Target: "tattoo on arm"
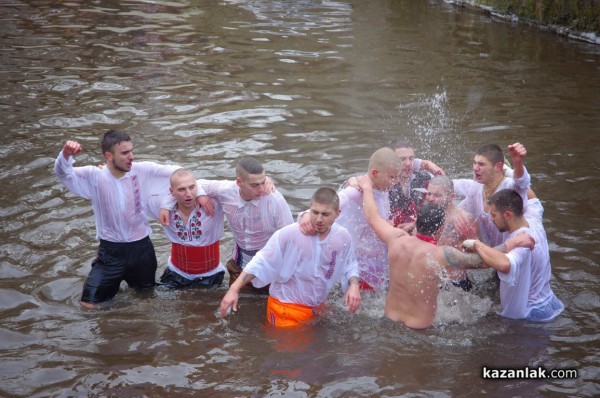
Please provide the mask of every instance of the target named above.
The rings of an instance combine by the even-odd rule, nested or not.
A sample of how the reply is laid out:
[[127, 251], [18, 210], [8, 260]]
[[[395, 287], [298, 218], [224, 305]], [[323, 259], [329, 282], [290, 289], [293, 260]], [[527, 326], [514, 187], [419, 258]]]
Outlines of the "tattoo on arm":
[[482, 260], [480, 256], [476, 254], [472, 253], [464, 253], [454, 248], [446, 245], [443, 249], [444, 257], [447, 263], [453, 267], [458, 268], [464, 265], [472, 267], [482, 265]]

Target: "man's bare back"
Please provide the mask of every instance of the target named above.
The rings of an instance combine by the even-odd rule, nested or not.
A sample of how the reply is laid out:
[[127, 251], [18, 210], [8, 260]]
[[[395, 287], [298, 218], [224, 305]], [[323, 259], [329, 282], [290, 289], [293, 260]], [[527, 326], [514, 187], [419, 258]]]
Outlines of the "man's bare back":
[[436, 315], [437, 301], [440, 279], [439, 274], [444, 266], [443, 249], [432, 244], [408, 235], [404, 235], [388, 241], [388, 254], [390, 269], [390, 281], [388, 293], [385, 304], [385, 316], [391, 320], [403, 323], [410, 328], [421, 329], [431, 326]]

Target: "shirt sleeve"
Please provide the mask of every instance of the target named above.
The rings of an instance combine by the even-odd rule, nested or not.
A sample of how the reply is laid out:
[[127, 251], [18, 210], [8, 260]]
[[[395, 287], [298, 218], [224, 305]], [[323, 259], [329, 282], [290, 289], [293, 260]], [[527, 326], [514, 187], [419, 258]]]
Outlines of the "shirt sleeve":
[[276, 281], [283, 265], [283, 252], [280, 243], [280, 232], [278, 231], [273, 234], [266, 244], [251, 260], [244, 268], [245, 272], [254, 276], [252, 283], [255, 287], [260, 288]]
[[278, 229], [282, 228], [295, 222], [294, 221], [291, 211], [284, 197], [280, 193], [276, 193], [275, 197], [276, 199], [276, 207], [274, 216], [275, 218], [275, 224]]
[[86, 199], [91, 199], [93, 187], [95, 183], [94, 173], [101, 173], [100, 169], [94, 166], [73, 167], [75, 160], [73, 156], [70, 156], [68, 160], [64, 158], [62, 150], [54, 163], [54, 170], [55, 174], [64, 186], [72, 193]]
[[351, 239], [350, 237], [347, 247], [345, 259], [345, 271], [341, 283], [342, 291], [346, 292], [349, 286], [349, 282], [352, 277], [356, 277], [359, 278], [359, 270], [358, 263], [356, 259], [354, 246]]
[[515, 286], [516, 282], [516, 276], [518, 272], [520, 266], [526, 259], [528, 255], [531, 255], [531, 250], [527, 248], [521, 248], [521, 247], [513, 250], [506, 254], [510, 262], [510, 270], [506, 273], [502, 272], [498, 272], [499, 279], [505, 283], [509, 286]]
[[530, 187], [531, 180], [530, 175], [524, 166], [524, 171], [523, 176], [514, 180], [514, 188], [521, 196], [523, 200], [523, 208], [527, 208], [528, 199], [527, 192]]

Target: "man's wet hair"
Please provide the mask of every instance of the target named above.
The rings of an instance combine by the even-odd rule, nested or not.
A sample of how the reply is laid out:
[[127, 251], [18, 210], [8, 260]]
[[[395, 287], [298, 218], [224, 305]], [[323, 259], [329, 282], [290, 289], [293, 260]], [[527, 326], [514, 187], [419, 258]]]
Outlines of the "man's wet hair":
[[414, 147], [413, 143], [409, 140], [402, 138], [396, 138], [390, 143], [390, 147], [395, 150], [395, 149], [402, 148], [409, 148], [414, 149]]
[[494, 144], [487, 144], [480, 147], [476, 150], [476, 155], [484, 156], [488, 160], [492, 163], [493, 167], [498, 163], [504, 163], [504, 157], [502, 149], [498, 145]]
[[429, 181], [429, 185], [432, 185], [442, 187], [447, 194], [453, 194], [454, 192], [454, 187], [453, 182], [451, 178], [445, 175], [437, 175], [439, 176], [435, 176]]
[[419, 210], [416, 221], [416, 225], [417, 233], [426, 236], [433, 236], [439, 229], [444, 223], [445, 219], [445, 210], [441, 207], [430, 204], [426, 204]]
[[512, 189], [502, 189], [493, 194], [488, 200], [488, 205], [493, 205], [501, 212], [510, 211], [516, 215], [514, 216], [521, 217], [523, 214], [523, 200], [519, 193]]
[[101, 142], [101, 146], [102, 154], [106, 153], [111, 151], [114, 145], [117, 145], [123, 142], [127, 142], [131, 140], [130, 136], [126, 133], [120, 130], [109, 130], [104, 134]]
[[240, 158], [237, 164], [236, 169], [236, 176], [240, 177], [248, 175], [258, 175], [263, 173], [264, 169], [262, 165], [255, 157], [249, 156], [245, 156]]
[[331, 205], [334, 210], [337, 211], [339, 210], [339, 198], [335, 190], [325, 187], [323, 187], [316, 190], [311, 199], [311, 203], [316, 203], [324, 205]]

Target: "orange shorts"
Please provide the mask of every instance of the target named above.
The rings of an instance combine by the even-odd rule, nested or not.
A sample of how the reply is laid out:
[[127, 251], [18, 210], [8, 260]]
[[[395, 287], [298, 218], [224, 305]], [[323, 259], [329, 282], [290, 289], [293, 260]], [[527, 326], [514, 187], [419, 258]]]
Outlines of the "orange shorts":
[[315, 319], [317, 313], [316, 308], [294, 303], [284, 303], [269, 295], [267, 306], [267, 322], [276, 327], [288, 327], [299, 326], [300, 324], [309, 322]]

